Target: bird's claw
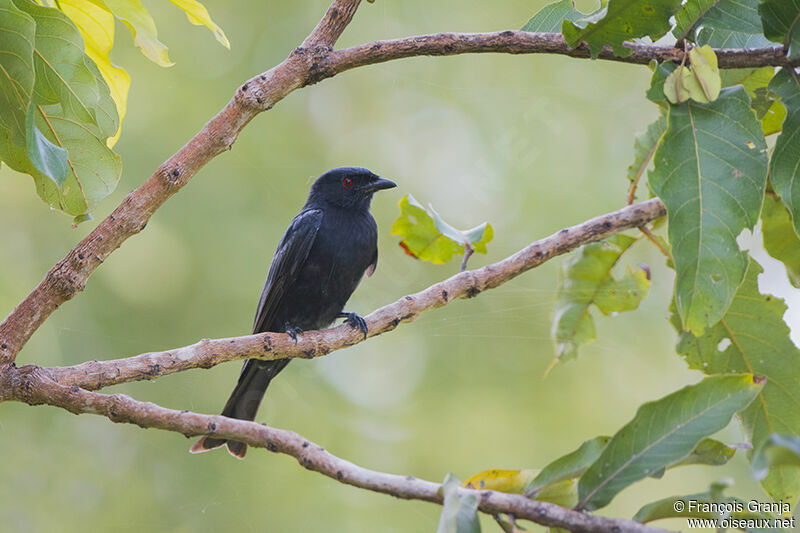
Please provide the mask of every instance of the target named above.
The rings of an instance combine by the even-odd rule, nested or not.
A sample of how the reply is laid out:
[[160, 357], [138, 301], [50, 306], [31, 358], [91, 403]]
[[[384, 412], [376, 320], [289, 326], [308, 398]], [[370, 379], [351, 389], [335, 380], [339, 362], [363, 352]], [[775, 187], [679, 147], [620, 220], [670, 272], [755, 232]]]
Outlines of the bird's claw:
[[346, 323], [353, 328], [359, 329], [363, 334], [365, 339], [367, 338], [368, 328], [366, 320], [362, 317], [355, 313], [344, 312], [340, 313], [339, 317], [344, 318]]
[[305, 332], [300, 328], [298, 327], [292, 327], [288, 324], [287, 323], [285, 331], [294, 341], [296, 345], [298, 340], [297, 338], [299, 334], [300, 335]]

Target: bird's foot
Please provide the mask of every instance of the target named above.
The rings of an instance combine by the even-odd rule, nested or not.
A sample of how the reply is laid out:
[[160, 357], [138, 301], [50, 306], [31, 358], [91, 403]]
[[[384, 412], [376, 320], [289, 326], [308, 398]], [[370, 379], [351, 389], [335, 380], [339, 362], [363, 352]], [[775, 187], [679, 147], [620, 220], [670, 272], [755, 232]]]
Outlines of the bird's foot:
[[301, 328], [297, 327], [292, 327], [287, 323], [285, 326], [285, 332], [293, 339], [296, 345], [298, 339], [296, 338], [305, 332]]
[[359, 329], [363, 334], [365, 339], [367, 338], [368, 328], [366, 321], [364, 318], [355, 313], [347, 312], [343, 312], [338, 315], [338, 317], [347, 319], [344, 321], [353, 328]]

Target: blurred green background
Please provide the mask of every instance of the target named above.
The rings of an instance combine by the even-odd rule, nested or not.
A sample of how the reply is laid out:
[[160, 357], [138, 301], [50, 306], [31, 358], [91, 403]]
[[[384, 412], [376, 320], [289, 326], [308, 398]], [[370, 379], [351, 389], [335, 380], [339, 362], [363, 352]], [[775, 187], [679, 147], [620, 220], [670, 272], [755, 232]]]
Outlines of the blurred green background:
[[[624, 205], [634, 136], [657, 116], [657, 108], [642, 97], [650, 76], [645, 67], [548, 56], [487, 55], [408, 59], [351, 71], [295, 93], [249, 124], [231, 151], [215, 159], [155, 215], [144, 233], [131, 239], [95, 273], [84, 292], [52, 316], [19, 356], [18, 364], [65, 365], [187, 345], [202, 338], [247, 334], [276, 241], [302, 204], [312, 179], [330, 167], [359, 164], [398, 182], [400, 188], [378, 195], [372, 206], [380, 231], [380, 263], [376, 274], [362, 284], [346, 307], [363, 314], [455, 273], [457, 263], [437, 267], [408, 258], [389, 234], [401, 195], [411, 193], [463, 228], [489, 219], [497, 233], [487, 256], [473, 256], [471, 267], [499, 260], [539, 237]], [[487, 468], [538, 468], [597, 434], [612, 434], [631, 418], [638, 405], [701, 379], [673, 353], [674, 334], [666, 319], [673, 278], [656, 249], [640, 245], [627, 259], [651, 265], [653, 288], [638, 312], [597, 320], [599, 340], [582, 350], [578, 362], [557, 366], [546, 380], [541, 376], [553, 357], [549, 328], [557, 278], [558, 259], [475, 299], [455, 302], [387, 335], [318, 360], [295, 362], [272, 384], [258, 421], [298, 432], [340, 456], [365, 467], [440, 481], [450, 471], [463, 479]], [[0, 405], [0, 529], [11, 531], [368, 531], [434, 531], [441, 508], [427, 503], [402, 501], [346, 486], [302, 468], [289, 457], [254, 450], [241, 462], [220, 451], [197, 456], [186, 453], [192, 441], [175, 434], [116, 424], [95, 416], [75, 416], [59, 409], [8, 403]], [[165, 70], [147, 61], [133, 46], [128, 31], [120, 25], [115, 60], [132, 74], [133, 84], [120, 143], [125, 170], [118, 189], [94, 214], [99, 221], [226, 103], [240, 82], [280, 62], [306, 35], [328, 7], [325, 0], [290, 2], [208, 2], [206, 6], [231, 39], [232, 51], [220, 47], [206, 30], [188, 26], [182, 13], [166, 2], [146, 2], [177, 65]], [[31, 178], [0, 169], [0, 314], [5, 315], [96, 222], [71, 229], [69, 217], [51, 211], [36, 197]], [[338, 46], [436, 31], [487, 31], [521, 27], [544, 1], [443, 0], [438, 2], [380, 0], [363, 4]], [[231, 364], [108, 389], [173, 408], [218, 413], [234, 384], [241, 364]], [[667, 495], [705, 491], [710, 481], [727, 476], [737, 479], [731, 493], [747, 499], [761, 495], [742, 456], [723, 468], [691, 467], [670, 471], [662, 481], [647, 480], [622, 493], [603, 514], [630, 518], [640, 505]], [[742, 436], [734, 423], [721, 437], [738, 443]], [[781, 271], [768, 267], [781, 291]], [[485, 531], [500, 530], [485, 517]]]

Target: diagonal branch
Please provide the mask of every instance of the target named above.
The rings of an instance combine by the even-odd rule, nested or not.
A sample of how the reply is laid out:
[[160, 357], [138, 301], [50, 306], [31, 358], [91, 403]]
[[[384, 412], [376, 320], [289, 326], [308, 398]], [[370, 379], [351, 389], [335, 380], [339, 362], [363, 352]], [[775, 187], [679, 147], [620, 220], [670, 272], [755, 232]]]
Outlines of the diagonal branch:
[[[12, 399], [35, 405], [45, 404], [64, 408], [76, 414], [87, 413], [105, 416], [114, 422], [135, 424], [145, 428], [155, 428], [181, 433], [188, 437], [205, 434], [212, 434], [245, 442], [249, 445], [292, 456], [304, 467], [346, 484], [400, 498], [442, 503], [441, 485], [409, 476], [402, 476], [369, 470], [333, 455], [295, 432], [273, 428], [253, 422], [238, 420], [216, 415], [204, 415], [191, 412], [168, 409], [149, 402], [141, 402], [122, 394], [109, 395], [87, 391], [78, 387], [68, 387], [55, 383], [40, 368], [28, 366], [18, 369], [11, 366], [0, 372], [0, 401]], [[532, 500], [520, 495], [484, 490], [460, 489], [466, 493], [475, 493], [480, 511], [490, 514], [506, 513], [547, 526], [564, 528], [574, 532], [629, 533], [658, 533], [664, 531], [629, 520], [601, 517], [560, 507], [554, 504]]]
[[[193, 368], [209, 368], [223, 362], [247, 358], [274, 359], [291, 357], [310, 358], [322, 356], [339, 349], [351, 346], [364, 339], [359, 331], [343, 325], [333, 329], [304, 333], [296, 343], [283, 333], [265, 333], [241, 337], [211, 340], [207, 339], [186, 347], [109, 361], [89, 361], [75, 366], [44, 369], [50, 378], [63, 385], [76, 386], [91, 390], [125, 382], [149, 379]], [[535, 242], [511, 256], [491, 265], [475, 270], [463, 272], [375, 311], [366, 318], [370, 337], [394, 330], [399, 324], [414, 321], [424, 312], [441, 307], [457, 299], [473, 297], [486, 290], [496, 287], [549, 260], [587, 243], [597, 241], [624, 230], [639, 227], [665, 214], [665, 208], [659, 199], [651, 199], [592, 219]]]

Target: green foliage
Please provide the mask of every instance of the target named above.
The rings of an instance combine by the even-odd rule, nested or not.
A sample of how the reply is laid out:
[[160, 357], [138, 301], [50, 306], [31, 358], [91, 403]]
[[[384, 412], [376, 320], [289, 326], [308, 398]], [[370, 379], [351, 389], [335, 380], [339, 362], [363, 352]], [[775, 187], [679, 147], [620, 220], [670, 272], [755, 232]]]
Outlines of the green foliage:
[[770, 42], [763, 36], [758, 10], [758, 0], [688, 0], [676, 17], [676, 27], [672, 34], [679, 38], [685, 38], [700, 45], [709, 45], [715, 48], [753, 48], [767, 46]]
[[641, 268], [634, 271], [629, 267], [619, 280], [612, 275], [613, 268], [636, 239], [623, 235], [616, 235], [602, 242], [585, 245], [565, 259], [562, 263], [551, 333], [554, 340], [557, 360], [565, 361], [576, 358], [578, 347], [597, 338], [594, 322], [589, 312], [590, 307], [594, 304], [604, 315], [636, 309], [641, 301], [647, 294], [650, 285], [649, 272]]
[[[800, 351], [791, 341], [788, 328], [782, 318], [786, 308], [781, 299], [759, 293], [757, 279], [762, 270], [759, 264], [750, 258], [747, 274], [724, 317], [700, 337], [682, 331], [677, 348], [678, 353], [685, 356], [688, 365], [707, 374], [753, 374], [765, 377], [767, 381], [757, 400], [739, 415], [749, 440], [756, 450], [773, 432], [800, 435], [800, 410], [794, 394], [800, 383]], [[794, 502], [800, 492], [800, 471], [775, 466], [761, 484], [772, 498]], [[680, 332], [679, 320], [673, 315], [673, 323]]]
[[666, 130], [666, 118], [662, 115], [647, 127], [646, 131], [639, 135], [634, 142], [634, 160], [629, 166], [627, 170], [627, 177], [633, 183], [637, 177], [643, 175], [645, 171], [650, 166], [654, 152], [661, 138]]
[[763, 243], [765, 249], [771, 256], [784, 264], [790, 281], [794, 286], [800, 288], [800, 238], [794, 230], [789, 212], [780, 200], [772, 195], [766, 195], [761, 215]]
[[477, 508], [478, 504], [476, 496], [472, 494], [461, 496], [459, 492], [461, 481], [450, 473], [445, 478], [441, 490], [444, 501], [439, 523], [436, 533], [480, 533], [481, 529], [477, 514]]
[[572, 0], [561, 0], [545, 6], [530, 19], [521, 29], [522, 31], [533, 32], [560, 32], [564, 21], [569, 21], [574, 22], [582, 18], [585, 15], [575, 9]]
[[401, 213], [392, 226], [391, 234], [401, 237], [400, 246], [414, 258], [439, 264], [443, 264], [449, 261], [455, 256], [463, 256], [467, 243], [475, 252], [486, 253], [486, 244], [493, 239], [493, 227], [486, 222], [471, 229], [462, 231], [455, 228], [448, 223], [429, 205], [429, 212], [410, 194], [402, 198], [399, 203]]
[[788, 59], [793, 61], [800, 58], [800, 27], [797, 22], [800, 17], [800, 0], [761, 0], [758, 7], [758, 11], [761, 17], [764, 35], [771, 40], [783, 44], [788, 51]]
[[689, 38], [694, 38], [694, 31], [704, 16], [717, 4], [722, 0], [687, 0], [675, 15], [675, 26], [672, 31], [673, 35], [678, 39]]
[[537, 494], [549, 485], [563, 481], [579, 478], [586, 470], [592, 464], [596, 461], [612, 437], [599, 436], [583, 442], [578, 449], [557, 459], [542, 469], [540, 473], [531, 480], [524, 490], [526, 494]]
[[[722, 317], [743, 278], [747, 265], [747, 255], [738, 248], [736, 238], [743, 229], [753, 227], [757, 221], [766, 187], [767, 167], [766, 146], [761, 128], [750, 108], [750, 100], [742, 87], [724, 89], [714, 103], [704, 105], [691, 102], [666, 108], [668, 127], [654, 158], [655, 167], [648, 177], [650, 186], [666, 205], [669, 225], [668, 236], [677, 272], [675, 292], [678, 311], [685, 329], [700, 334]], [[718, 136], [720, 131], [726, 131], [725, 138]]]
[[688, 386], [659, 400], [641, 405], [633, 419], [614, 436], [597, 459], [579, 479], [579, 508], [593, 510], [606, 506], [615, 495], [628, 486], [689, 455], [702, 439], [725, 427], [735, 413], [743, 409], [756, 397], [764, 384], [755, 381], [752, 375], [743, 374], [708, 377], [696, 385]]
[[[714, 504], [728, 504], [735, 509], [741, 507], [742, 511], [735, 510], [729, 514], [730, 518], [743, 520], [750, 519], [769, 519], [774, 517], [767, 514], [756, 512], [751, 512], [747, 510], [746, 502], [733, 497], [724, 496], [723, 491], [728, 485], [724, 483], [714, 483], [707, 492], [668, 497], [643, 506], [632, 519], [641, 523], [647, 523], [657, 520], [671, 518], [686, 518], [717, 519], [722, 518], [719, 514], [710, 510], [714, 508]], [[693, 501], [697, 504], [693, 506], [687, 505], [688, 501]], [[678, 510], [683, 505], [683, 511]]]
[[787, 110], [787, 115], [784, 121], [782, 131], [776, 140], [775, 147], [770, 163], [770, 180], [775, 190], [780, 196], [790, 213], [796, 233], [800, 236], [800, 178], [800, 166], [796, 163], [800, 152], [800, 90], [796, 81], [787, 70], [783, 69], [769, 82], [769, 89], [779, 95], [783, 104]]
[[792, 467], [796, 468], [800, 467], [800, 436], [796, 435], [789, 435], [773, 434], [768, 437], [754, 453], [752, 460], [752, 466], [754, 477], [759, 480], [763, 480], [768, 474], [771, 467]]
[[5, 141], [0, 148], [0, 158], [14, 170], [30, 174], [34, 179], [39, 196], [49, 204], [73, 216], [84, 214], [115, 187], [121, 174], [120, 158], [108, 148], [106, 141], [117, 131], [118, 117], [107, 87], [93, 62], [84, 55], [81, 36], [69, 19], [56, 9], [38, 6], [26, 0], [16, 0], [16, 6], [9, 0], [4, 0], [4, 8], [16, 19], [10, 25], [4, 26], [2, 47], [14, 51], [10, 66], [18, 70], [22, 65], [31, 71], [6, 81], [12, 89], [0, 103]]
[[[125, 110], [130, 79], [125, 71], [111, 64], [109, 56], [114, 36], [114, 17], [108, 9], [108, 4], [127, 15], [139, 30], [137, 43], [150, 50], [152, 59], [163, 58], [146, 27], [153, 20], [137, 0], [110, 0], [107, 4], [100, 1], [67, 0], [47, 6], [41, 6], [29, 0], [1, 0], [0, 5], [0, 47], [5, 53], [0, 55], [0, 137], [0, 159], [15, 171], [32, 175], [38, 195], [52, 207], [71, 215], [75, 223], [88, 219], [88, 211], [115, 189], [122, 172], [121, 159], [111, 149], [119, 135]], [[179, 1], [192, 20], [210, 24], [207, 12], [194, 0]], [[225, 38], [219, 29], [218, 38]]]
[[609, 0], [608, 3], [595, 12], [577, 21], [565, 20], [562, 26], [562, 33], [568, 45], [575, 49], [582, 41], [587, 43], [593, 58], [597, 57], [604, 45], [610, 45], [618, 57], [630, 56], [631, 50], [623, 46], [623, 42], [649, 35], [654, 41], [666, 34], [670, 29], [669, 18], [677, 11], [681, 4], [681, 0], [644, 0], [633, 2], [626, 0]]
[[786, 114], [786, 108], [781, 102], [778, 94], [769, 89], [769, 84], [775, 73], [775, 69], [771, 66], [752, 69], [735, 69], [724, 71], [723, 86], [732, 86], [741, 84], [747, 92], [751, 99], [751, 107], [762, 124], [762, 129], [765, 135], [770, 135], [781, 131]]

